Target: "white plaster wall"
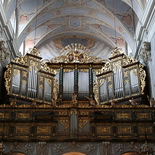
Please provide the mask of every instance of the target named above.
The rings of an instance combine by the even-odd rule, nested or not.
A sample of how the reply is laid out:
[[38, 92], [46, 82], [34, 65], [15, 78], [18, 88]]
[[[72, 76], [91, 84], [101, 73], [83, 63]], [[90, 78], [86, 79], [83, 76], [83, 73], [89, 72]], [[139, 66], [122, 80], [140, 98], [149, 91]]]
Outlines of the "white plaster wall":
[[150, 42], [151, 42], [151, 62], [150, 60], [148, 65], [149, 67], [151, 81], [150, 82], [152, 91], [150, 95], [155, 98], [155, 32], [154, 34]]

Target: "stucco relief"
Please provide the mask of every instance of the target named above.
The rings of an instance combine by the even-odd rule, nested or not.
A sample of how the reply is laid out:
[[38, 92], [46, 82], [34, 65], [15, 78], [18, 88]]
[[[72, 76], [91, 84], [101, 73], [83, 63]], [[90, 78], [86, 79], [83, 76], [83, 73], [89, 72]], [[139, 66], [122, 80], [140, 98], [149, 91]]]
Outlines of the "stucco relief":
[[10, 54], [5, 46], [5, 41], [1, 40], [0, 43], [0, 59], [1, 63], [5, 63], [9, 57], [10, 55]]
[[144, 65], [146, 65], [147, 64], [149, 60], [151, 60], [150, 46], [150, 42], [143, 42], [143, 47], [142, 47], [140, 52], [139, 55], [140, 62]]

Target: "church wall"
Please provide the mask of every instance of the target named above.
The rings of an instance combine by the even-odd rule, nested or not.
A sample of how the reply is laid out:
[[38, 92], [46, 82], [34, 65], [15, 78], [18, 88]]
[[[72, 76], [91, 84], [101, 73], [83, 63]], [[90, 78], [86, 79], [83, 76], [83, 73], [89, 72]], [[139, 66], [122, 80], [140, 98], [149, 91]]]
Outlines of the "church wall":
[[151, 61], [149, 61], [149, 71], [151, 74], [150, 75], [151, 81], [150, 81], [152, 92], [152, 97], [154, 97], [155, 99], [155, 66], [154, 68], [155, 64], [155, 32], [151, 40]]
[[[5, 46], [9, 52], [10, 54], [11, 52], [10, 57], [12, 59], [13, 59], [18, 56], [20, 56], [20, 52], [19, 54], [18, 49], [16, 43], [16, 36], [12, 26], [10, 20], [6, 18], [5, 8], [4, 7], [1, 1], [0, 2], [0, 40], [4, 40], [5, 42]], [[11, 61], [9, 60], [11, 59], [8, 59], [4, 65], [4, 66]]]
[[[10, 64], [11, 59], [13, 59], [18, 56], [20, 56], [20, 52], [19, 54], [16, 43], [16, 39], [15, 34], [12, 27], [11, 22], [6, 18], [5, 9], [1, 1], [0, 2], [0, 98], [2, 95], [2, 91], [4, 88], [3, 86], [2, 88], [3, 78], [3, 71], [5, 67], [9, 62]], [[5, 42], [2, 42], [3, 41]]]

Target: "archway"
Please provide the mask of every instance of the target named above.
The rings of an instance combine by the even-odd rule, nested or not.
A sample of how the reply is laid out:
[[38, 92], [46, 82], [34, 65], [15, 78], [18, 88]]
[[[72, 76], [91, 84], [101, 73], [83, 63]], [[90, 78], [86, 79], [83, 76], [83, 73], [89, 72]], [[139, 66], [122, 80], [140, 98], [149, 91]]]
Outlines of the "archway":
[[65, 155], [87, 155], [79, 152], [70, 152], [68, 153], [62, 154]]
[[121, 154], [123, 155], [138, 155], [138, 153], [136, 152], [127, 152], [125, 153]]
[[23, 153], [13, 153], [10, 155], [26, 155]]

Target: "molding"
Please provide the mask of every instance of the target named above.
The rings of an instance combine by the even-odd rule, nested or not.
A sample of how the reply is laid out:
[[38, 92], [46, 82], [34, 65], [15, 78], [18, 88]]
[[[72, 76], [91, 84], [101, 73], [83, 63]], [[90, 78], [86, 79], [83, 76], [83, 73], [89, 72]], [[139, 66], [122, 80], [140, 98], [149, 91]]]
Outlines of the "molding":
[[152, 33], [152, 29], [153, 31], [155, 26], [154, 22], [155, 24], [155, 12], [154, 5], [155, 7], [155, 2], [154, 0], [150, 0], [146, 6], [144, 14], [141, 21], [138, 22], [135, 34], [135, 40], [136, 44], [133, 53], [135, 55], [136, 59], [138, 55], [142, 45], [143, 41], [150, 41], [154, 33], [154, 31]]
[[6, 43], [8, 50], [11, 54], [11, 59], [13, 59], [18, 56], [19, 56], [19, 52], [16, 41], [14, 31], [12, 27], [11, 22], [8, 20], [7, 20], [3, 5], [0, 1], [0, 20], [1, 18], [0, 24], [2, 28], [2, 32], [4, 40], [5, 42], [6, 40]]

